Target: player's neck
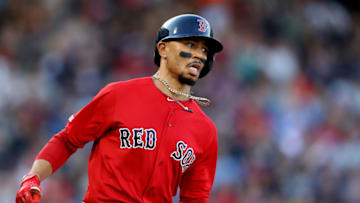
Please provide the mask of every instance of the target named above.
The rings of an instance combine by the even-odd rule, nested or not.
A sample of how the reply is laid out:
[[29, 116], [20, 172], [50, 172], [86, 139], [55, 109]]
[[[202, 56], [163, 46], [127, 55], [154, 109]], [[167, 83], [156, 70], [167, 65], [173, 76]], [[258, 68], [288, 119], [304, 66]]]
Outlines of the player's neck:
[[178, 78], [175, 78], [169, 74], [165, 74], [160, 71], [156, 72], [158, 73], [153, 74], [159, 78], [160, 79], [154, 80], [154, 82], [159, 89], [167, 95], [178, 100], [186, 100], [189, 98], [181, 95], [175, 94], [169, 89], [177, 90], [176, 91], [182, 92], [186, 94], [190, 94], [191, 86], [183, 84], [179, 82]]

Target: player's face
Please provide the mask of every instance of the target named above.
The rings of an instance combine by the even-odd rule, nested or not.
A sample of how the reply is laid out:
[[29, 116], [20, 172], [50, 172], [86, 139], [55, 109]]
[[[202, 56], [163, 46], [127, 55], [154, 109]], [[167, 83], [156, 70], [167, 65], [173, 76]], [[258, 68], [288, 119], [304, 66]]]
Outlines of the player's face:
[[169, 69], [177, 75], [180, 83], [188, 85], [194, 85], [197, 80], [198, 80], [200, 73], [204, 66], [204, 64], [207, 59], [208, 47], [205, 40], [201, 39], [182, 39], [178, 40], [169, 42], [169, 49], [167, 61], [168, 63], [167, 65]]

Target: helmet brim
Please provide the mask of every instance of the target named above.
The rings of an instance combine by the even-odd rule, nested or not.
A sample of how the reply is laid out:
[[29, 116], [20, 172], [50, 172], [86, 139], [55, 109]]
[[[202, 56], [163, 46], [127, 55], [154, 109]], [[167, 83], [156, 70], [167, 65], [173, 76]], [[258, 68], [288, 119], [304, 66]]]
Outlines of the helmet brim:
[[166, 37], [159, 41], [163, 41], [165, 42], [180, 39], [203, 39], [205, 40], [210, 52], [213, 53], [217, 53], [223, 50], [223, 46], [221, 42], [211, 37], [203, 36], [194, 36], [180, 35], [175, 36], [177, 37], [171, 36]]

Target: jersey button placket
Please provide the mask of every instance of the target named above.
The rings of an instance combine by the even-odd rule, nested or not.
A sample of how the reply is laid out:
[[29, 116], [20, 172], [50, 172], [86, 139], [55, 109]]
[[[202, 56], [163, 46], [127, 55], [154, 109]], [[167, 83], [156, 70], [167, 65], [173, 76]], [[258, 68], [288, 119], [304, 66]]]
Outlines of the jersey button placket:
[[168, 126], [171, 127], [173, 126], [173, 118], [175, 114], [175, 109], [172, 109], [171, 112], [168, 123]]
[[172, 119], [175, 113], [176, 108], [177, 106], [175, 100], [171, 99], [173, 98], [167, 97], [167, 101], [169, 102], [171, 107], [170, 112], [170, 114], [168, 122], [168, 127], [172, 127], [173, 126]]

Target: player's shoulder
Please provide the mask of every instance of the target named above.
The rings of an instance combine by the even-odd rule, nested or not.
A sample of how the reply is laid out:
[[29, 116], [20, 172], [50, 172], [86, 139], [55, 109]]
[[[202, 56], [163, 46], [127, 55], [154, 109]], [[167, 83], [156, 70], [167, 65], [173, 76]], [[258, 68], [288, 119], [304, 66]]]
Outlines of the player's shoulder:
[[[197, 117], [196, 122], [197, 120], [196, 125], [198, 125], [199, 128], [198, 128], [202, 135], [207, 135], [205, 136], [200, 136], [203, 144], [207, 145], [205, 146], [215, 145], [213, 144], [217, 145], [217, 129], [215, 124], [207, 114], [196, 104], [194, 109], [193, 107], [193, 109], [196, 114]], [[207, 143], [209, 144], [204, 144]]]
[[216, 132], [216, 126], [215, 124], [205, 112], [200, 108], [198, 104], [194, 101], [195, 105], [194, 106], [195, 110], [197, 113], [198, 118], [202, 121], [205, 126], [206, 124], [207, 129], [211, 130], [215, 130]]
[[123, 81], [112, 82], [108, 84], [103, 88], [112, 91], [122, 91], [124, 90], [136, 88], [141, 86], [143, 88], [150, 84], [152, 84], [152, 80], [151, 77], [143, 77], [139, 78], [136, 78]]

